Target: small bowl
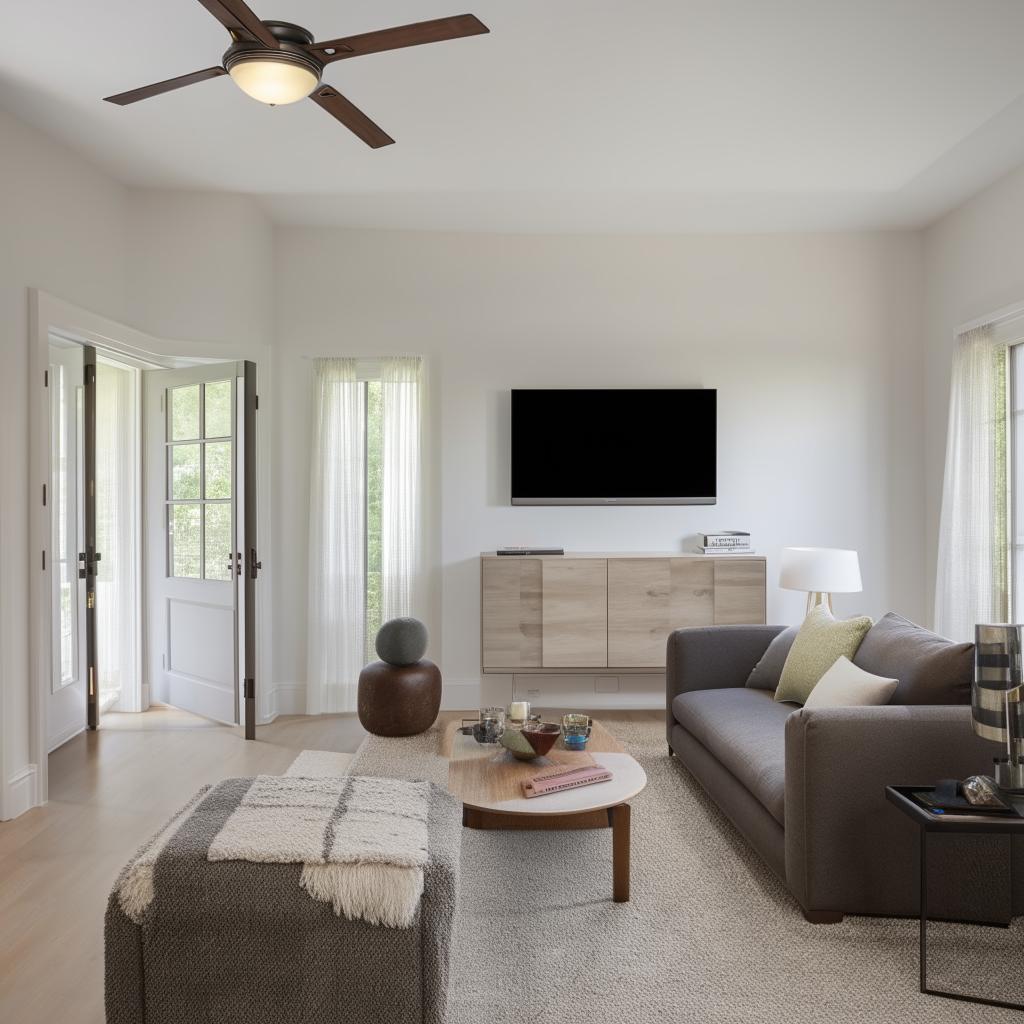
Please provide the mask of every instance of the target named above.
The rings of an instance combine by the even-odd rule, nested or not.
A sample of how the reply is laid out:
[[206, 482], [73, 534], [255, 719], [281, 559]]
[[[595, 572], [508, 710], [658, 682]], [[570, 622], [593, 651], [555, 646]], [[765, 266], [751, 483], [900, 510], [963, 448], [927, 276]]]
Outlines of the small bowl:
[[523, 728], [522, 733], [535, 752], [537, 756], [544, 756], [549, 752], [558, 738], [561, 731], [559, 725], [547, 723], [532, 723]]

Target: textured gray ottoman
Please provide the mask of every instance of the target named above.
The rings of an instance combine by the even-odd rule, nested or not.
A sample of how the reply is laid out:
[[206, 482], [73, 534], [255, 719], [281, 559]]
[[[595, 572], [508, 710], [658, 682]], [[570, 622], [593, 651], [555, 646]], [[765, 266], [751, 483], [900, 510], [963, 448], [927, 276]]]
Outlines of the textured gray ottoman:
[[105, 927], [105, 995], [107, 1024], [196, 1024], [203, 1021], [291, 1024], [445, 1024], [447, 1005], [450, 949], [456, 904], [462, 809], [443, 788], [433, 786], [428, 829], [429, 854], [421, 903], [412, 927], [404, 929], [375, 926], [337, 916], [330, 905], [314, 900], [298, 885], [302, 864], [264, 864], [245, 861], [208, 862], [207, 849], [253, 780], [233, 779], [218, 784], [189, 816], [157, 857], [153, 869], [153, 899], [136, 925], [121, 908], [117, 885], [108, 902]]

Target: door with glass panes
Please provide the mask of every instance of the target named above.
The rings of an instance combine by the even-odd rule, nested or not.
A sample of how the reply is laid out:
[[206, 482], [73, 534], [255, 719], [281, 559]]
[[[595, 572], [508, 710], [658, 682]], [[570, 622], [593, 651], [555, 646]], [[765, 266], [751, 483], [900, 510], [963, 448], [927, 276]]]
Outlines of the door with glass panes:
[[187, 369], [145, 372], [147, 572], [150, 702], [166, 703], [226, 723], [239, 722], [240, 606], [239, 582], [243, 569], [242, 517], [238, 497], [244, 493], [240, 404], [244, 365], [232, 362]]

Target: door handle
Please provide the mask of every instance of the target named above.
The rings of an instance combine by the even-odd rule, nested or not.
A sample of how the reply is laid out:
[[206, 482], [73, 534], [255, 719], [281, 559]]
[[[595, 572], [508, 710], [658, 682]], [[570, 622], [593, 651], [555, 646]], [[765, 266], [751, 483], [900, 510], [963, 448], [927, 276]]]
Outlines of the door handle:
[[86, 552], [79, 552], [78, 557], [78, 575], [80, 579], [85, 579], [87, 575], [87, 571]]
[[236, 552], [234, 553], [229, 553], [229, 560], [227, 564], [227, 567], [231, 573], [237, 576], [241, 576], [242, 572], [242, 556], [241, 552]]
[[258, 572], [262, 569], [262, 562], [257, 560], [257, 553], [254, 548], [249, 550], [249, 573], [251, 578], [255, 580], [258, 576]]

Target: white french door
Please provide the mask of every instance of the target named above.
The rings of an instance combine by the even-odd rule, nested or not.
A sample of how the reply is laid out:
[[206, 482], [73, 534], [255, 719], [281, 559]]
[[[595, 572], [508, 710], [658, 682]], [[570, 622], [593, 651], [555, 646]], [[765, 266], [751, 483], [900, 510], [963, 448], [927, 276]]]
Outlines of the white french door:
[[146, 451], [147, 612], [150, 661], [150, 697], [225, 723], [240, 721], [240, 579], [245, 569], [244, 546], [240, 541], [244, 518], [239, 497], [243, 492], [242, 419], [239, 415], [240, 379], [245, 377], [243, 363], [228, 362], [180, 370], [155, 370], [144, 372]]

